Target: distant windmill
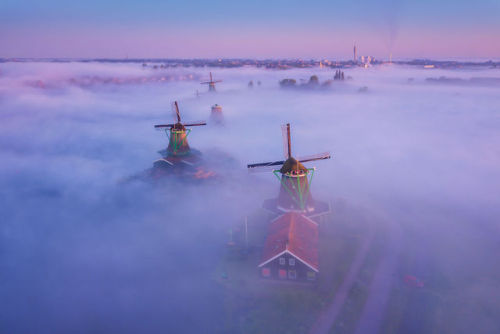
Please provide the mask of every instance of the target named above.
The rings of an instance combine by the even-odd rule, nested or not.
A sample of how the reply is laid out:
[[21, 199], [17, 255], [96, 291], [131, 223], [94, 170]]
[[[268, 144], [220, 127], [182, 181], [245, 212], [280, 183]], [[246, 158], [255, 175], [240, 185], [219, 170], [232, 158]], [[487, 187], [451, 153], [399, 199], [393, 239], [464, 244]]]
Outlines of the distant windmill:
[[205, 82], [201, 82], [201, 84], [208, 84], [209, 89], [209, 92], [214, 92], [216, 91], [215, 84], [216, 83], [222, 82], [222, 80], [214, 80], [212, 76], [212, 75], [211, 71], [209, 74], [210, 76], [210, 80]]
[[248, 165], [248, 169], [265, 169], [274, 168], [274, 166], [281, 166], [279, 170], [273, 169], [273, 172], [280, 181], [281, 185], [279, 194], [277, 199], [273, 205], [280, 211], [301, 211], [312, 212], [316, 210], [315, 206], [315, 202], [310, 194], [310, 185], [315, 168], [306, 168], [302, 163], [319, 160], [330, 159], [330, 153], [327, 152], [318, 154], [295, 159], [292, 155], [291, 150], [291, 146], [290, 123], [282, 126], [283, 137], [284, 141], [284, 154], [285, 160], [281, 160], [272, 162], [257, 163]]
[[186, 127], [199, 126], [207, 125], [205, 121], [192, 122], [188, 123], [181, 123], [181, 118], [177, 101], [174, 102], [177, 123], [154, 125], [155, 129], [165, 129], [166, 134], [169, 138], [169, 144], [167, 150], [168, 156], [177, 156], [186, 155], [190, 153], [190, 148], [187, 139], [191, 129], [186, 129]]
[[212, 106], [211, 109], [210, 121], [218, 124], [222, 124], [224, 122], [224, 118], [221, 105], [216, 104]]

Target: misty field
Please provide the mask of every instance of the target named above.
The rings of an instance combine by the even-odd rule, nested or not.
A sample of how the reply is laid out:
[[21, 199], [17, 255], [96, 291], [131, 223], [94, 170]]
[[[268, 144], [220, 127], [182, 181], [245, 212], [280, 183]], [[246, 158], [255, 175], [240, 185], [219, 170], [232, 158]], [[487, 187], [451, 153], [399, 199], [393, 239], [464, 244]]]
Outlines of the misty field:
[[[354, 286], [331, 332], [353, 334], [364, 321], [377, 321], [385, 333], [492, 333], [500, 331], [500, 270], [497, 264], [500, 246], [500, 85], [484, 82], [465, 84], [435, 78], [499, 78], [500, 70], [491, 68], [448, 70], [385, 65], [369, 68], [344, 69], [347, 80], [316, 89], [281, 89], [278, 82], [287, 77], [306, 82], [315, 74], [321, 83], [333, 78], [334, 69], [265, 70], [246, 67], [237, 69], [199, 68], [153, 69], [137, 63], [84, 63], [14, 62], [0, 64], [0, 301], [0, 333], [203, 333], [232, 332], [249, 333], [307, 333], [319, 314], [332, 300], [357, 250], [356, 236], [365, 235], [364, 224], [375, 226], [375, 239]], [[259, 280], [255, 264], [259, 257], [258, 249], [248, 260], [230, 262], [241, 282], [237, 285], [220, 278], [227, 261], [228, 230], [261, 209], [263, 200], [277, 196], [279, 183], [272, 173], [248, 174], [247, 163], [282, 159], [283, 149], [280, 124], [291, 122], [293, 152], [301, 156], [330, 150], [333, 159], [307, 165], [317, 168], [311, 187], [313, 197], [332, 203], [334, 211], [321, 238], [325, 274], [320, 286], [295, 289], [289, 285], [267, 285]], [[216, 181], [190, 182], [174, 179], [159, 183], [123, 181], [151, 167], [168, 142], [164, 132], [155, 131], [152, 125], [173, 121], [171, 102], [178, 101], [185, 120], [209, 120], [208, 125], [194, 129], [189, 136], [190, 145], [204, 153], [221, 152], [232, 159], [221, 163]], [[206, 79], [210, 70], [222, 81], [212, 95], [199, 82]], [[222, 106], [225, 120], [221, 126], [209, 121], [211, 106], [216, 103]], [[382, 299], [386, 307], [377, 319], [365, 306]], [[425, 286], [418, 288], [404, 282], [405, 275], [415, 276]]]

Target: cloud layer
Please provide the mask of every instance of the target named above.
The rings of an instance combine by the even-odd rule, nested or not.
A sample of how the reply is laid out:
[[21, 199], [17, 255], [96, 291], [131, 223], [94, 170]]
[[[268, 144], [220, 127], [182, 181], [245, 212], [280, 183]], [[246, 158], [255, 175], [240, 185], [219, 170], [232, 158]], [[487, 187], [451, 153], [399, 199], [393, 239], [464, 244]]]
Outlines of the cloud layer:
[[[483, 257], [498, 249], [500, 189], [500, 127], [498, 86], [468, 86], [435, 84], [424, 80], [429, 77], [499, 77], [499, 70], [449, 71], [417, 69], [391, 66], [345, 71], [352, 79], [323, 90], [280, 90], [278, 81], [285, 78], [307, 79], [317, 73], [321, 82], [334, 76], [332, 70], [267, 71], [247, 68], [215, 71], [216, 77], [223, 79], [216, 94], [206, 94], [198, 79], [208, 76], [205, 70], [152, 71], [135, 64], [65, 63], [5, 63], [0, 66], [0, 263], [0, 299], [4, 301], [0, 315], [0, 331], [12, 333], [115, 332], [196, 332], [216, 327], [222, 313], [220, 288], [209, 279], [222, 254], [230, 225], [255, 211], [264, 199], [276, 195], [279, 186], [271, 174], [247, 175], [245, 164], [282, 158], [281, 123], [291, 122], [293, 152], [300, 156], [331, 150], [334, 159], [317, 163], [318, 171], [312, 184], [313, 196], [327, 200], [342, 199], [363, 206], [400, 224], [414, 241], [438, 253], [422, 253], [421, 261], [456, 270], [462, 280], [482, 278], [498, 283], [498, 272], [489, 268], [494, 263]], [[183, 184], [172, 181], [159, 188], [146, 183], [121, 184], [119, 180], [148, 169], [168, 142], [164, 134], [153, 130], [153, 124], [172, 120], [170, 103], [178, 99], [185, 120], [209, 119], [210, 106], [218, 102], [224, 109], [225, 125], [196, 128], [190, 135], [190, 145], [205, 152], [218, 148], [236, 160], [219, 171], [223, 177], [221, 183]], [[470, 283], [469, 290], [499, 294], [494, 285]], [[84, 77], [117, 78], [124, 81], [105, 81], [83, 86], [77, 83]], [[160, 75], [172, 76], [172, 81], [127, 82], [129, 78], [151, 78]], [[248, 80], [261, 81], [263, 85], [247, 88]], [[473, 320], [483, 319], [487, 315], [477, 314]], [[369, 87], [361, 94], [359, 87]]]

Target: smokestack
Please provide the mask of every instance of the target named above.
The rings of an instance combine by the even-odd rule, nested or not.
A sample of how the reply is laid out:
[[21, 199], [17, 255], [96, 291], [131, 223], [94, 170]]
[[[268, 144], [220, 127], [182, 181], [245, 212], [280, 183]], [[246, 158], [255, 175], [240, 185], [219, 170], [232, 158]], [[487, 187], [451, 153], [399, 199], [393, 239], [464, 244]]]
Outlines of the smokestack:
[[354, 45], [353, 52], [353, 59], [354, 63], [357, 63], [357, 50], [356, 45]]

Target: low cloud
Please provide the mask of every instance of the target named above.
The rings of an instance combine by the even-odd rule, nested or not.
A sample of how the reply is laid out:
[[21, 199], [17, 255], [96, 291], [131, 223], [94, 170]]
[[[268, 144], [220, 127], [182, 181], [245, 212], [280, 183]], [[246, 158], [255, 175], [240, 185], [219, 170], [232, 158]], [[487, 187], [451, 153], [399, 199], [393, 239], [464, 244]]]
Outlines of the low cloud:
[[[0, 267], [0, 296], [5, 305], [0, 313], [1, 332], [75, 333], [200, 332], [216, 326], [221, 316], [221, 293], [208, 277], [222, 256], [230, 225], [259, 208], [263, 199], [277, 195], [278, 185], [272, 174], [247, 175], [245, 164], [283, 158], [280, 123], [291, 122], [293, 152], [296, 156], [331, 151], [334, 159], [314, 164], [319, 169], [312, 184], [313, 196], [327, 200], [342, 198], [384, 215], [415, 232], [436, 252], [439, 266], [458, 266], [452, 251], [439, 246], [460, 247], [450, 241], [449, 233], [463, 235], [464, 268], [473, 268], [475, 275], [467, 276], [464, 269], [456, 272], [464, 277], [498, 279], [481, 258], [498, 244], [500, 137], [500, 123], [496, 113], [500, 100], [497, 86], [436, 85], [425, 78], [444, 76], [464, 79], [498, 76], [494, 70], [475, 71], [427, 70], [392, 66], [345, 70], [354, 79], [334, 84], [327, 90], [283, 90], [277, 82], [285, 78], [306, 79], [315, 73], [322, 82], [333, 77], [334, 71], [321, 69], [277, 71], [244, 68], [215, 70], [216, 77], [222, 79], [217, 94], [208, 94], [199, 81], [208, 75], [207, 70], [144, 70], [140, 64], [58, 63], [5, 63], [0, 65]], [[137, 182], [123, 185], [119, 181], [148, 169], [168, 142], [164, 133], [153, 130], [154, 124], [173, 120], [170, 103], [178, 99], [184, 120], [209, 119], [211, 104], [223, 105], [225, 125], [194, 128], [189, 138], [191, 145], [205, 153], [217, 148], [235, 160], [218, 170], [222, 181], [194, 184], [171, 180], [160, 186]], [[192, 75], [192, 79], [80, 85], [69, 80], [87, 77], [114, 78], [157, 77], [160, 73], [180, 77]], [[246, 86], [250, 80], [263, 82], [251, 90]], [[470, 294], [483, 287], [470, 284]], [[41, 81], [45, 86], [25, 84]], [[360, 87], [369, 87], [364, 93], [358, 92]]]

